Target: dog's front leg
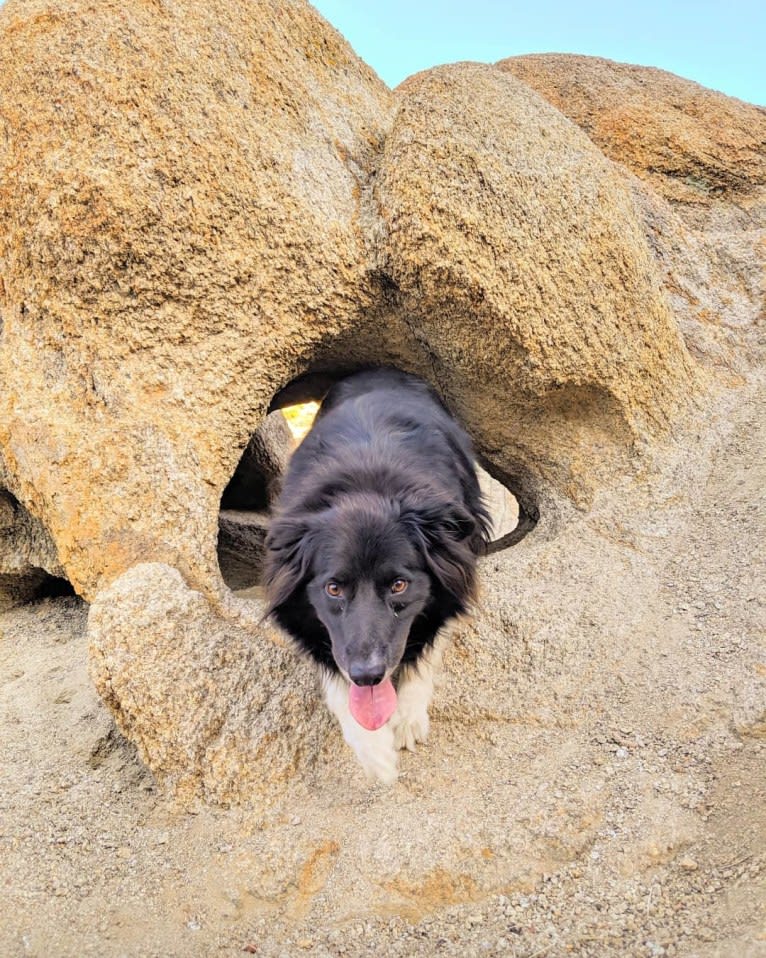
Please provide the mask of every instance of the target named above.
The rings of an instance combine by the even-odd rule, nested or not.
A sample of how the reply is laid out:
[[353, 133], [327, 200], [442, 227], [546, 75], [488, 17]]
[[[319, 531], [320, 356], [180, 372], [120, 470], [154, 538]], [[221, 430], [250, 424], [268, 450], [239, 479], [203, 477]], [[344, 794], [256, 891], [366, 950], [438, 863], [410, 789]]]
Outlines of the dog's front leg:
[[388, 785], [396, 781], [398, 773], [398, 758], [395, 743], [395, 736], [391, 721], [375, 731], [365, 730], [351, 715], [348, 704], [348, 683], [342, 676], [323, 670], [321, 679], [326, 702], [328, 707], [338, 720], [345, 740], [353, 750], [368, 776]]
[[441, 664], [444, 646], [451, 633], [449, 626], [437, 638], [433, 645], [424, 652], [416, 663], [405, 668], [399, 683], [397, 709], [391, 720], [394, 731], [394, 744], [396, 749], [415, 750], [416, 743], [424, 743], [428, 737], [430, 724], [428, 710], [433, 695], [435, 678]]

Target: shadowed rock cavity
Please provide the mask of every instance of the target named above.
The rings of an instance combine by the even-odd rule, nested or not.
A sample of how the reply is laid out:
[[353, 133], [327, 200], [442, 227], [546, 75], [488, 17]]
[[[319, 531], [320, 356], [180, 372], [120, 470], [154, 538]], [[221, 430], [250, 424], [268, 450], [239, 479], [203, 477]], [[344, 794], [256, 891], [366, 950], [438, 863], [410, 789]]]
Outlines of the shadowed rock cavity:
[[[271, 403], [269, 414], [251, 438], [222, 496], [218, 530], [218, 559], [222, 577], [227, 586], [234, 591], [253, 589], [259, 586], [264, 558], [265, 541], [271, 509], [278, 496], [282, 479], [291, 455], [303, 434], [293, 434], [282, 412], [286, 408], [321, 402], [330, 385], [353, 370], [338, 372], [309, 373], [278, 391]], [[477, 464], [482, 492], [493, 522], [490, 553], [515, 544], [534, 527], [539, 514], [536, 508], [520, 511], [517, 498], [497, 476], [498, 471], [491, 463]]]
[[56, 547], [41, 523], [32, 516], [10, 492], [0, 489], [0, 612], [38, 598], [72, 594], [73, 590], [58, 559]]

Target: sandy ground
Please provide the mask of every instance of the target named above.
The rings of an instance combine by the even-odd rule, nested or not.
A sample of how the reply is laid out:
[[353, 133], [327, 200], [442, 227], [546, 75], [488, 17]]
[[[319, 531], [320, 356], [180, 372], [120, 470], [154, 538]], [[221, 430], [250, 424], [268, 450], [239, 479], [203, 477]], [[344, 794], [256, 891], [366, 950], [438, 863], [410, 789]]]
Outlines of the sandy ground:
[[[766, 726], [758, 690], [766, 674], [763, 603], [766, 409], [752, 394], [741, 402], [717, 450], [689, 521], [664, 545], [661, 581], [619, 672], [594, 669], [598, 705], [569, 724], [491, 722], [476, 739], [438, 717], [449, 710], [449, 689], [439, 693], [431, 742], [415, 756], [404, 756], [402, 780], [392, 789], [367, 785], [337, 739], [337, 764], [319, 785], [267, 810], [179, 808], [162, 795], [118, 732], [86, 677], [85, 606], [75, 598], [48, 599], [0, 617], [0, 956], [66, 956], [343, 955], [684, 956], [744, 958], [766, 955]], [[393, 863], [429, 862], [417, 882], [390, 879]], [[449, 867], [440, 867], [440, 846], [450, 848]]]

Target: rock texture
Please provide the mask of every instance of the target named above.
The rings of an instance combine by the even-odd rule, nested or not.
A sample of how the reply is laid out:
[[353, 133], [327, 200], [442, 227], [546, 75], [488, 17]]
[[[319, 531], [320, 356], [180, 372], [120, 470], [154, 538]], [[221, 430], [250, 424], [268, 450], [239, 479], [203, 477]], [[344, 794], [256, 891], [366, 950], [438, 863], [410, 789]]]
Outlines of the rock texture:
[[296, 444], [291, 431], [283, 415], [278, 411], [269, 415], [252, 436], [232, 477], [222, 495], [221, 509], [264, 510], [271, 506], [279, 494], [282, 477]]
[[509, 58], [496, 65], [530, 85], [560, 111], [580, 126], [607, 156], [629, 168], [665, 198], [679, 205], [694, 222], [704, 221], [713, 208], [722, 213], [720, 200], [746, 215], [739, 220], [766, 226], [766, 109], [724, 95], [659, 69], [629, 65], [592, 57], [541, 54]]
[[433, 375], [480, 444], [509, 475], [537, 475], [579, 501], [586, 501], [595, 486], [636, 437], [665, 429], [692, 382], [684, 347], [661, 290], [659, 278], [631, 196], [614, 168], [578, 129], [522, 83], [489, 66], [459, 63], [410, 78], [399, 90], [399, 108], [385, 145], [375, 193], [384, 227], [383, 266], [399, 292], [398, 308], [431, 358]]
[[[168, 0], [152, 7], [80, 0], [9, 0], [0, 11], [0, 439], [4, 486], [45, 531], [61, 570], [89, 602], [92, 675], [98, 689], [159, 780], [182, 795], [265, 804], [301, 792], [321, 768], [357, 772], [316, 700], [310, 674], [262, 623], [258, 596], [234, 597], [222, 581], [217, 555], [220, 499], [269, 406], [362, 362], [392, 362], [430, 378], [472, 432], [484, 462], [519, 495], [523, 520], [541, 514], [533, 535], [485, 562], [483, 611], [463, 630], [447, 663], [448, 689], [434, 711], [450, 742], [469, 735], [491, 745], [516, 725], [561, 730], [601, 696], [613, 672], [627, 659], [660, 575], [655, 543], [679, 531], [721, 423], [700, 427], [727, 389], [749, 386], [759, 303], [753, 264], [763, 264], [760, 234], [709, 236], [684, 226], [652, 183], [631, 176], [560, 110], [506, 69], [463, 63], [414, 76], [393, 95], [303, 1]], [[436, 903], [498, 887], [510, 868], [524, 871], [521, 831], [510, 847], [505, 820], [491, 822], [493, 866], [478, 885], [440, 874], [439, 852], [423, 839], [416, 874], [391, 864], [385, 879], [404, 901], [416, 901], [427, 884]], [[488, 820], [504, 792], [499, 781], [464, 789], [447, 765], [437, 787], [466, 822], [478, 800]], [[589, 839], [593, 824], [575, 817], [556, 837], [564, 856]], [[459, 862], [462, 838], [457, 824], [448, 833], [450, 868]], [[740, 722], [757, 727], [757, 698], [748, 693]], [[740, 216], [747, 203], [730, 189], [719, 200]], [[556, 857], [540, 834], [536, 870]]]
[[390, 93], [316, 14], [303, 3], [168, 3], [161, 11], [37, 0], [32, 4], [7, 3], [2, 12], [3, 153], [0, 157], [4, 326], [1, 353], [0, 435], [14, 494], [49, 529], [71, 583], [87, 598], [138, 561], [163, 561], [179, 569], [190, 584], [211, 592], [218, 587], [215, 543], [218, 501], [272, 396], [289, 380], [311, 369], [369, 360], [396, 362], [434, 378], [500, 469], [587, 502], [598, 480], [587, 467], [596, 444], [606, 471], [621, 467], [634, 440], [666, 427], [692, 378], [629, 193], [608, 162], [579, 131], [526, 86], [490, 67], [463, 65], [416, 78], [401, 91], [392, 128]]
[[91, 607], [89, 621], [92, 678], [105, 700], [117, 713], [122, 730], [137, 744], [142, 759], [153, 769], [161, 770], [162, 777], [181, 797], [195, 794], [202, 783], [206, 798], [220, 802], [249, 800], [267, 804], [292, 776], [308, 781], [330, 726], [330, 719], [318, 698], [314, 671], [278, 640], [253, 642], [252, 634], [225, 621], [198, 592], [188, 589], [177, 571], [161, 564], [143, 564], [132, 568], [101, 593]]
[[36, 594], [48, 575], [63, 578], [64, 572], [59, 562], [55, 545], [41, 523], [32, 516], [14, 497], [0, 489], [0, 611], [23, 603]]
[[[764, 873], [762, 757], [766, 695], [760, 560], [763, 472], [763, 112], [662, 73], [579, 58], [527, 58], [438, 68], [411, 78], [393, 95], [303, 0], [172, 0], [124, 5], [112, 0], [6, 0], [0, 17], [0, 603], [28, 598], [46, 573], [65, 574], [88, 602], [89, 675], [169, 800], [146, 812], [148, 782], [82, 679], [81, 602], [68, 599], [66, 630], [46, 603], [2, 615], [0, 717], [11, 733], [0, 803], [11, 876], [0, 950], [105, 954], [246, 951], [322, 954], [563, 954], [714, 953], [716, 934], [740, 954], [754, 944]], [[257, 587], [234, 594], [223, 584], [216, 547], [239, 562], [228, 582], [250, 587], [265, 519], [246, 499], [219, 515], [221, 498], [268, 409], [317, 394], [341, 371], [368, 361], [396, 363], [431, 380], [473, 433], [483, 463], [519, 494], [524, 539], [482, 561], [482, 594], [474, 616], [458, 627], [433, 706], [431, 743], [403, 761], [401, 781], [390, 790], [369, 786], [317, 697], [313, 672], [264, 622]], [[230, 814], [208, 807], [190, 824], [171, 800], [198, 800], [246, 807]], [[83, 860], [105, 879], [107, 907], [81, 881]], [[29, 741], [50, 747], [46, 762], [29, 765]], [[258, 470], [278, 472], [279, 442]], [[58, 914], [58, 939], [37, 918]]]
[[0, 180], [2, 343], [0, 350], [0, 441], [16, 497], [49, 529], [74, 588], [87, 597], [130, 566], [146, 559], [166, 561], [208, 589], [217, 576], [215, 548], [219, 497], [277, 388], [305, 369], [321, 345], [357, 325], [371, 298], [360, 218], [361, 191], [386, 125], [392, 95], [334, 31], [305, 3], [172, 0], [159, 6], [61, 0], [10, 1], [0, 11]]

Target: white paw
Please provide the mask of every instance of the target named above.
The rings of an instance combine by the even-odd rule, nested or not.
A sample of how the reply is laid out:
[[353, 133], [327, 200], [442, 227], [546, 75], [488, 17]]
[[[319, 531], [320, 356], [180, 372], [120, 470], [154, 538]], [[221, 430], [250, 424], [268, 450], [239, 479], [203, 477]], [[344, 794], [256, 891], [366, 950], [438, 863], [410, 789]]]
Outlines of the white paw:
[[394, 746], [397, 750], [404, 749], [414, 752], [416, 744], [426, 742], [429, 732], [429, 717], [427, 711], [427, 705], [421, 702], [417, 710], [411, 710], [403, 716], [400, 709], [391, 720], [394, 727]]
[[341, 723], [344, 738], [355, 753], [368, 778], [388, 785], [396, 781], [398, 774], [398, 757], [394, 742], [394, 735], [390, 722], [376, 731], [368, 731], [360, 726], [349, 715], [349, 721]]
[[396, 749], [406, 749], [414, 752], [416, 744], [426, 742], [429, 732], [429, 722], [428, 709], [433, 693], [433, 665], [430, 658], [424, 658], [417, 666], [408, 668], [403, 675], [399, 686], [397, 708], [391, 722], [394, 732], [394, 744]]
[[398, 778], [398, 755], [392, 739], [387, 736], [385, 743], [379, 742], [372, 747], [359, 747], [352, 745], [359, 761], [369, 779], [380, 782], [385, 785], [392, 785]]
[[368, 777], [387, 785], [393, 784], [398, 776], [398, 757], [391, 720], [379, 729], [372, 731], [364, 729], [351, 715], [348, 708], [348, 683], [340, 676], [326, 674], [322, 677], [327, 705], [338, 720], [345, 740], [353, 750]]

